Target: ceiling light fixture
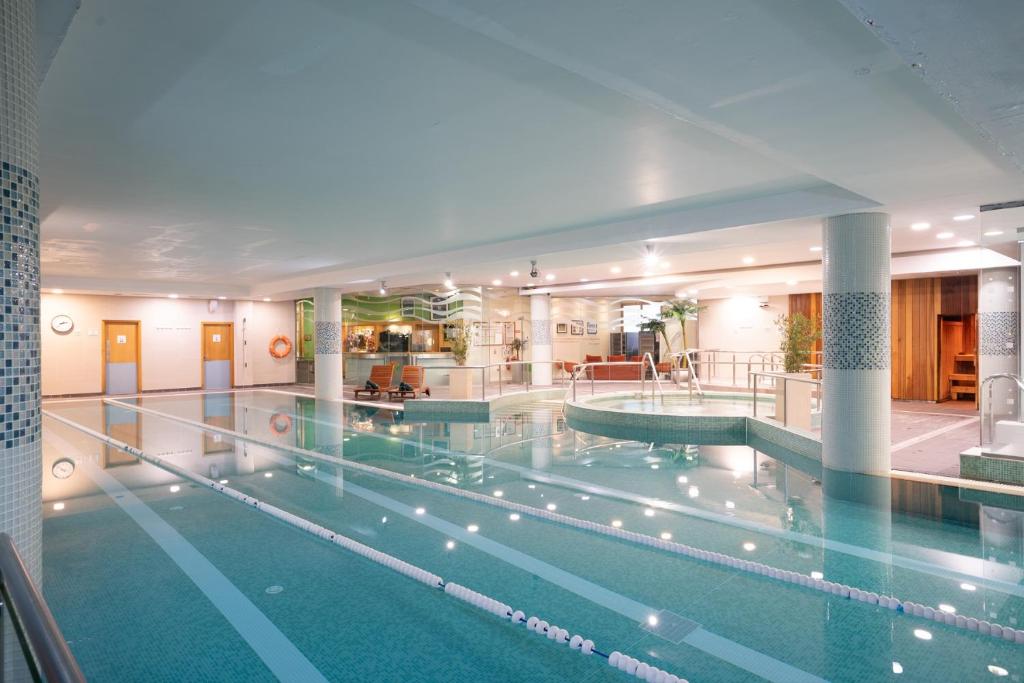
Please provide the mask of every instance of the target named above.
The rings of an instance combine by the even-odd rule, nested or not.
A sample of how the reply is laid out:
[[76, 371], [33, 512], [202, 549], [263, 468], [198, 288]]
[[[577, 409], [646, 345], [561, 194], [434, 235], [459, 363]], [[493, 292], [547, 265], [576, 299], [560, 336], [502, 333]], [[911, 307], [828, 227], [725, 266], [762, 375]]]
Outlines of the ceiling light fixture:
[[580, 277], [579, 282], [584, 283], [589, 282], [589, 278], [581, 278]]
[[512, 277], [518, 277], [519, 275], [519, 271], [515, 270], [513, 270], [509, 272], [509, 276]]
[[931, 223], [927, 222], [917, 222], [910, 225], [911, 229], [915, 231], [923, 231], [927, 230], [931, 228]]
[[491, 282], [493, 286], [501, 286], [502, 284], [502, 280], [500, 279], [495, 279]]
[[172, 293], [167, 296], [172, 299], [176, 299], [180, 297], [179, 296], [177, 293]]
[[651, 267], [658, 262], [658, 256], [656, 252], [653, 244], [649, 244], [645, 245], [646, 252], [644, 258], [645, 264], [649, 267]]
[[998, 236], [1003, 234], [1003, 230], [990, 230], [983, 233], [983, 236], [990, 237]]
[[271, 300], [271, 298], [269, 297], [264, 297], [263, 300], [265, 302], [270, 302]]
[[785, 281], [787, 282], [785, 283], [790, 286], [794, 286], [799, 283], [798, 282], [797, 280], [791, 280], [793, 279]]
[[744, 256], [742, 259], [742, 263], [746, 264], [747, 265], [754, 264], [755, 260], [753, 256]]
[[443, 284], [446, 288], [451, 289], [455, 286], [454, 285], [450, 272], [445, 272], [445, 278]]
[[50, 290], [52, 294], [63, 294], [63, 289], [57, 288]]
[[612, 266], [609, 271], [613, 274], [617, 274], [621, 273], [622, 270], [620, 266]]
[[549, 281], [553, 281], [556, 277], [554, 273], [549, 273], [545, 275], [545, 279]]
[[972, 214], [961, 214], [953, 217], [953, 220], [959, 222], [963, 222], [972, 220], [976, 217]]
[[975, 242], [974, 242], [970, 240], [960, 240], [957, 244], [957, 246], [962, 247], [970, 247], [975, 246]]
[[823, 248], [819, 245], [814, 245], [809, 248], [809, 251], [814, 252], [821, 252]]
[[941, 232], [937, 234], [936, 233], [936, 238], [939, 239], [949, 239], [953, 237], [954, 237], [954, 233], [950, 232], [946, 231], [948, 232]]
[[225, 300], [228, 298], [225, 296], [217, 296], [218, 300]]
[[380, 283], [379, 292], [381, 296], [383, 296], [387, 294], [387, 285], [385, 280], [381, 280]]

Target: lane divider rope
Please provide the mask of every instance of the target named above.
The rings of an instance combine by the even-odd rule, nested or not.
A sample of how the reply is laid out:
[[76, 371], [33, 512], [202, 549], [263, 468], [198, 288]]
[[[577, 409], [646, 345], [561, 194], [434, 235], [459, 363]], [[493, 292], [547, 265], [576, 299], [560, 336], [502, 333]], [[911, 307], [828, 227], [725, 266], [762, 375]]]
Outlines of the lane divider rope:
[[186, 469], [66, 418], [44, 410], [43, 414], [150, 464], [226, 496], [247, 506], [269, 515], [293, 527], [346, 549], [369, 560], [433, 588], [442, 590], [445, 594], [514, 624], [525, 624], [529, 631], [545, 636], [557, 644], [564, 644], [584, 655], [596, 654], [607, 660], [608, 664], [640, 679], [653, 683], [688, 683], [687, 680], [617, 651], [607, 654], [596, 649], [594, 641], [577, 634], [570, 636], [569, 631], [536, 616], [525, 617], [525, 613], [495, 599], [454, 582], [445, 582], [442, 577], [273, 505]]
[[288, 451], [307, 458], [317, 459], [326, 463], [459, 497], [545, 520], [627, 541], [637, 544], [758, 575], [863, 603], [884, 607], [898, 612], [1024, 645], [1024, 630], [992, 623], [986, 620], [949, 613], [940, 609], [813, 577], [809, 575], [773, 567], [741, 558], [698, 548], [684, 544], [543, 509], [454, 487], [284, 444], [278, 444], [245, 434], [145, 408], [106, 399], [110, 403], [192, 426], [201, 431], [211, 431], [252, 442], [268, 448]]

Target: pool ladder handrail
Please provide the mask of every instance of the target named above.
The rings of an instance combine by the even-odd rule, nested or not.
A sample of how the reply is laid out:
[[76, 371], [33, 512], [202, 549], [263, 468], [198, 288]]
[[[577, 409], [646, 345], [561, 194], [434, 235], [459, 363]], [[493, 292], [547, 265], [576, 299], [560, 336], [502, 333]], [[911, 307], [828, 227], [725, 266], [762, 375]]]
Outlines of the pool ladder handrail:
[[34, 680], [44, 680], [48, 683], [85, 683], [85, 678], [69, 648], [43, 596], [30, 577], [27, 568], [10, 535], [0, 532], [0, 610], [6, 608], [26, 661], [31, 671]]
[[651, 352], [647, 352], [643, 355], [641, 363], [641, 398], [642, 400], [645, 390], [644, 386], [646, 377], [645, 367], [649, 362], [653, 379], [652, 383], [652, 402], [655, 397], [654, 391], [656, 387], [660, 395], [662, 402], [664, 402], [664, 390], [661, 384], [656, 365]]
[[[993, 409], [993, 384], [996, 379], [1010, 379], [1016, 383], [1019, 394], [1024, 394], [1024, 379], [1019, 375], [1012, 373], [995, 373], [984, 378], [979, 388], [980, 440], [980, 446], [993, 445], [995, 436], [994, 429], [994, 421], [995, 415]], [[985, 414], [986, 402], [984, 398], [986, 385], [988, 385], [988, 396], [987, 407], [989, 411], [987, 421]], [[985, 442], [985, 427], [986, 421], [989, 426], [989, 441]], [[1018, 405], [1020, 396], [1018, 396], [1017, 406]]]

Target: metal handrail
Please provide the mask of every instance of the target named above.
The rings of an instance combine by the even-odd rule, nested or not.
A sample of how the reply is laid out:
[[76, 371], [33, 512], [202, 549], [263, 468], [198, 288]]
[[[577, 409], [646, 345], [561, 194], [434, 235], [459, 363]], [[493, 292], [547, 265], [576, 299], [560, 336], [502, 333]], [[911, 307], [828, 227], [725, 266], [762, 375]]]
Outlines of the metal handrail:
[[[576, 399], [576, 381], [579, 377], [582, 370], [588, 369], [592, 367], [617, 366], [639, 366], [641, 370], [639, 374], [642, 382], [645, 361], [603, 361], [579, 363], [574, 368], [570, 378], [570, 382], [572, 395], [574, 402]], [[595, 379], [592, 372], [590, 378], [591, 382], [592, 396], [595, 392]], [[607, 380], [610, 381], [635, 381], [631, 379], [629, 380]]]
[[[492, 368], [499, 368], [498, 377], [498, 395], [501, 396], [503, 391], [501, 370], [503, 366], [515, 364], [520, 365], [549, 364], [561, 367], [562, 372], [559, 376], [559, 386], [564, 385], [564, 361], [558, 360], [545, 361], [535, 360], [519, 360], [485, 364], [467, 365], [434, 365], [422, 366], [425, 372], [429, 370], [453, 370], [458, 369], [463, 370], [468, 369], [481, 371], [481, 400], [486, 400], [487, 371]], [[530, 377], [526, 377], [526, 391], [530, 392]]]
[[[686, 358], [687, 384], [690, 398], [692, 401], [694, 385], [696, 385], [698, 395], [703, 396], [704, 394], [696, 369], [700, 361], [694, 360], [694, 355], [700, 353], [700, 350], [694, 349], [689, 349], [683, 351], [670, 354], [672, 358]], [[684, 368], [678, 367], [679, 371]]]
[[985, 386], [988, 385], [988, 405], [989, 413], [988, 417], [989, 429], [989, 444], [993, 443], [994, 437], [994, 412], [992, 409], [992, 385], [995, 379], [1009, 379], [1015, 382], [1018, 388], [1018, 391], [1024, 393], [1024, 380], [1018, 375], [1011, 373], [997, 373], [987, 376], [981, 383], [979, 397], [981, 404], [979, 407], [981, 427], [980, 444], [982, 446], [986, 445], [985, 436], [985, 403], [983, 399]]
[[[652, 401], [654, 398], [654, 386], [656, 386], [660, 394], [662, 401], [664, 401], [664, 390], [660, 382], [656, 365], [652, 355], [650, 352], [646, 352], [642, 358], [642, 363], [646, 364], [649, 360], [653, 379], [652, 386]], [[644, 371], [644, 366], [641, 369], [641, 398], [643, 397], [644, 389], [644, 382], [646, 374]]]
[[[787, 383], [791, 381], [793, 382], [810, 384], [818, 387], [815, 397], [816, 401], [816, 410], [820, 411], [821, 407], [821, 392], [822, 380], [818, 379], [795, 377], [787, 376], [787, 373], [773, 372], [754, 372], [749, 373], [753, 376], [753, 417], [757, 417], [757, 401], [758, 377], [770, 377], [776, 380], [781, 379], [783, 383], [782, 391], [785, 396]], [[784, 411], [782, 418], [783, 426], [788, 426], [788, 418]], [[777, 413], [776, 419], [780, 418]]]
[[85, 678], [60, 631], [52, 614], [38, 589], [31, 580], [26, 567], [10, 535], [0, 532], [0, 598], [8, 610], [23, 651], [36, 680], [44, 680], [48, 683], [85, 683]]

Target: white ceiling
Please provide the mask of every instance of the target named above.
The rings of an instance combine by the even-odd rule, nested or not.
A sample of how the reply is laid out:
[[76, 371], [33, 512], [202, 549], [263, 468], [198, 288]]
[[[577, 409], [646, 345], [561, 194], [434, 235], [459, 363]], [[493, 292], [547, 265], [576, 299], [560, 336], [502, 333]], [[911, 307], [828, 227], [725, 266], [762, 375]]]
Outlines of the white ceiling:
[[[40, 93], [44, 286], [90, 291], [284, 297], [324, 284], [360, 290], [381, 277], [396, 285], [437, 281], [449, 269], [461, 281], [486, 283], [539, 257], [543, 269], [576, 279], [616, 263], [640, 272], [644, 238], [671, 238], [655, 243], [674, 272], [731, 267], [750, 250], [760, 264], [806, 261], [822, 215], [881, 206], [893, 212], [895, 250], [947, 247], [931, 237], [956, 214], [1022, 194], [1022, 173], [856, 17], [834, 0], [686, 2], [657, 0], [625, 5], [617, 0], [341, 2], [84, 0]], [[919, 219], [935, 223], [929, 235], [905, 233]], [[970, 238], [976, 227], [956, 224], [957, 240]]]

